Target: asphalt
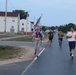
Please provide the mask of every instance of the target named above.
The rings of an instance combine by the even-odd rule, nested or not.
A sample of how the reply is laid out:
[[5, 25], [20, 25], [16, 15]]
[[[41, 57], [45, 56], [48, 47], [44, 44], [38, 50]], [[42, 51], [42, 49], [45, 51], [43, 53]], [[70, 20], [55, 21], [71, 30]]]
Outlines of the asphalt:
[[[34, 47], [35, 43], [33, 42], [25, 42], [13, 41], [0, 41], [0, 45], [5, 46], [5, 45], [8, 46], [18, 46], [16, 47], [23, 46], [29, 46]], [[42, 45], [40, 46], [45, 47], [47, 45], [47, 41], [43, 41]]]
[[75, 55], [73, 61], [71, 58], [69, 54], [69, 49], [67, 40], [64, 36], [63, 43], [62, 47], [59, 47], [57, 33], [54, 37], [53, 42], [51, 47], [49, 46], [46, 47], [43, 53], [39, 56], [37, 60], [33, 62], [33, 63], [26, 71], [26, 69], [28, 66], [32, 61], [32, 60], [25, 62], [26, 61], [15, 63], [14, 63], [6, 65], [0, 66], [0, 75], [76, 75], [76, 49], [75, 51]]
[[29, 65], [32, 60], [28, 61], [18, 62], [14, 63], [5, 65], [0, 66], [0, 75], [20, 75], [25, 68]]
[[[48, 46], [42, 54], [30, 67], [23, 75], [76, 75], [76, 53], [75, 55], [73, 61], [71, 58], [69, 54], [69, 49], [67, 40], [64, 36], [63, 43], [62, 47], [59, 47], [57, 35], [55, 35], [52, 46], [50, 47]], [[76, 52], [76, 50], [74, 51]]]

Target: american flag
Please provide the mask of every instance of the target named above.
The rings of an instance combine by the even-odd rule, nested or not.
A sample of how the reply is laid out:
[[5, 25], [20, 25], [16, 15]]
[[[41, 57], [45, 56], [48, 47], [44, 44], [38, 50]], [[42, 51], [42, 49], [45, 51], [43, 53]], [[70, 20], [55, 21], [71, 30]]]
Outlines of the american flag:
[[39, 26], [39, 25], [42, 15], [38, 18], [38, 19], [35, 25], [34, 24], [34, 29]]

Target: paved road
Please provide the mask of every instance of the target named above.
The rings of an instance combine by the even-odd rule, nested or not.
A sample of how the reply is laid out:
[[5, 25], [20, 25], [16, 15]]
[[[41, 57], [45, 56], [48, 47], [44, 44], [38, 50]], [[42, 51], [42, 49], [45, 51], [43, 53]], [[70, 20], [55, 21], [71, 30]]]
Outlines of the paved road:
[[[63, 42], [63, 46], [61, 47], [58, 46], [58, 39], [56, 34], [53, 41], [53, 43], [52, 47], [48, 47], [50, 46], [46, 47], [45, 51], [41, 54], [41, 55], [30, 67], [23, 75], [76, 75], [76, 53], [74, 59], [75, 60], [71, 60], [70, 55], [69, 57], [69, 52], [68, 43], [66, 39], [64, 38]], [[0, 75], [21, 75], [21, 73], [25, 70], [26, 66], [32, 61], [27, 61], [26, 63], [25, 61], [23, 62], [15, 63], [2, 66], [0, 66]]]
[[[0, 45], [4, 45], [11, 46], [29, 46], [34, 47], [35, 43], [33, 42], [23, 42], [11, 41], [0, 41]], [[44, 41], [42, 44], [43, 48], [44, 47], [48, 44], [46, 42], [48, 41]]]
[[0, 66], [0, 75], [20, 75], [25, 68], [29, 65], [32, 60], [28, 61], [26, 61], [14, 63], [6, 65]]
[[32, 65], [23, 75], [76, 75], [76, 53], [73, 61], [72, 59], [71, 59], [69, 55], [69, 51], [68, 44], [67, 40], [64, 38], [63, 42], [63, 46], [61, 47], [58, 46], [58, 42], [56, 41], [58, 41], [57, 37], [54, 37], [54, 39], [52, 47], [50, 47], [48, 46], [43, 53]]

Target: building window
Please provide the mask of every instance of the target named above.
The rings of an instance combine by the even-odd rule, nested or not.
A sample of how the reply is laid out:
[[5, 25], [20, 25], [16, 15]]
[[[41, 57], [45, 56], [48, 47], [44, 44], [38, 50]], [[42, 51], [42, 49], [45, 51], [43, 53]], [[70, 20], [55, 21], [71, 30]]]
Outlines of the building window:
[[5, 22], [5, 19], [4, 20]]
[[24, 32], [24, 28], [22, 28], [21, 31]]
[[15, 22], [15, 20], [12, 20], [12, 22]]
[[11, 26], [12, 29], [14, 29], [14, 26]]
[[24, 23], [21, 24], [24, 25]]
[[33, 28], [31, 28], [31, 31], [33, 31]]

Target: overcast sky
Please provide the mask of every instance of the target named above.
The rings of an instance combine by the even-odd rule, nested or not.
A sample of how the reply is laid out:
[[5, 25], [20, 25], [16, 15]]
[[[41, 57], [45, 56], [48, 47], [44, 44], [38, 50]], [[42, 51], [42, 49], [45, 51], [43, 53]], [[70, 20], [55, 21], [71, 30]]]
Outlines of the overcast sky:
[[[41, 24], [44, 25], [53, 26], [54, 24], [54, 26], [58, 25], [62, 25], [70, 23], [75, 23], [76, 25], [76, 0], [8, 0], [8, 11], [10, 11], [14, 10], [19, 9], [27, 11], [29, 11], [29, 15], [30, 15], [28, 19], [31, 21], [35, 21], [33, 20], [37, 21], [35, 20], [40, 17], [40, 16], [43, 12], [42, 20], [41, 18]], [[5, 11], [5, 1], [7, 0], [0, 0], [0, 11]]]

